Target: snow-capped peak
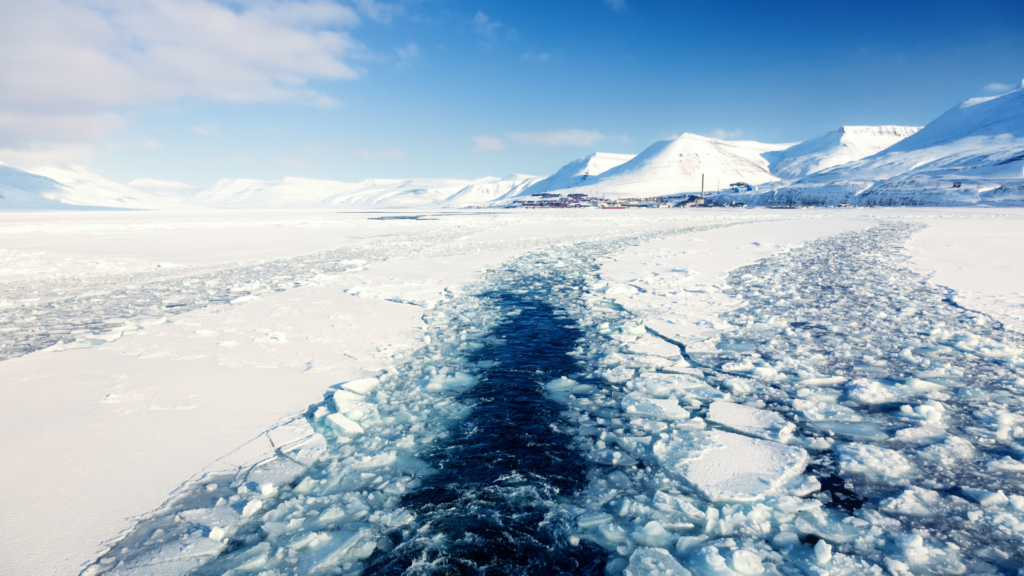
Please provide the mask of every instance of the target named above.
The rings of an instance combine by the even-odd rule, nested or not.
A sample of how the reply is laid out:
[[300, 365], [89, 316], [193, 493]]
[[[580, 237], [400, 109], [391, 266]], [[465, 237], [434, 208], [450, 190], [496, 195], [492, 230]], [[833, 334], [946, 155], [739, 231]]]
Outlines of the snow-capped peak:
[[784, 179], [795, 179], [863, 158], [877, 153], [916, 133], [921, 127], [895, 126], [842, 126], [823, 135], [803, 142], [785, 150], [766, 154], [766, 158], [771, 162], [772, 173]]

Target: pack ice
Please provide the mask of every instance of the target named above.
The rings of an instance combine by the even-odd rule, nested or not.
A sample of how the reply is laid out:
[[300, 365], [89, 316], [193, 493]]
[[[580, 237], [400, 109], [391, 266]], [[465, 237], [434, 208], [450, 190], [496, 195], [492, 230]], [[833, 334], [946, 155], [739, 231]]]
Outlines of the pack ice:
[[[611, 304], [594, 262], [657, 233], [551, 246], [514, 261], [426, 313], [428, 343], [407, 361], [370, 380], [345, 384], [307, 414], [305, 438], [281, 446], [273, 458], [200, 491], [188, 493], [138, 529], [91, 570], [95, 573], [128, 573], [173, 563], [196, 573], [361, 574], [399, 544], [391, 535], [423, 528], [407, 501], [433, 472], [422, 456], [439, 447], [473, 408], [464, 395], [486, 377], [486, 367], [466, 361], [471, 350], [505, 344], [496, 330], [502, 319], [476, 295], [502, 290], [543, 299], [583, 333], [570, 354], [578, 367], [573, 374], [536, 374], [536, 392], [559, 407], [559, 418], [551, 424], [586, 461], [585, 488], [544, 503], [560, 546], [600, 551], [606, 574], [655, 575], [811, 574], [844, 575], [1021, 574], [1024, 567], [1024, 401], [1024, 344], [983, 316], [951, 305], [943, 294], [902, 268], [899, 248], [917, 225], [888, 221], [868, 231], [844, 233], [809, 243], [730, 273], [726, 290], [740, 303], [720, 319], [731, 328], [704, 342], [658, 346], [643, 320]], [[557, 286], [567, 273], [583, 280], [584, 291]], [[525, 480], [520, 496], [538, 491]]]

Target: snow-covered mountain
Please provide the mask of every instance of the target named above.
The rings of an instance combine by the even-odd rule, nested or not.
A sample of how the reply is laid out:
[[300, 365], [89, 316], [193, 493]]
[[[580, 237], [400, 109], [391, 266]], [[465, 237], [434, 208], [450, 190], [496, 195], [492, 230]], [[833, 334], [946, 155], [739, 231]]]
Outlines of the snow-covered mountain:
[[802, 142], [782, 151], [766, 153], [765, 157], [770, 161], [770, 169], [773, 174], [785, 180], [792, 180], [870, 156], [890, 147], [920, 130], [920, 127], [893, 126], [844, 126], [818, 137]]
[[66, 191], [65, 187], [55, 180], [20, 170], [0, 163], [0, 208], [9, 209], [37, 210], [42, 209], [61, 209], [60, 203], [47, 197], [47, 195], [58, 195]]
[[5, 165], [0, 165], [0, 208], [31, 210], [42, 210], [88, 208], [164, 209], [179, 206], [180, 200], [164, 198], [121, 185], [106, 179], [80, 166], [42, 168], [29, 172]]
[[[604, 197], [648, 197], [700, 191], [702, 175], [705, 179], [704, 187], [707, 191], [739, 181], [755, 185], [778, 180], [769, 170], [769, 162], [763, 154], [789, 148], [791, 144], [774, 145], [748, 141], [726, 141], [699, 135], [686, 133], [677, 138], [655, 143], [633, 158], [607, 170], [572, 187], [573, 192]], [[572, 174], [573, 165], [586, 159], [581, 159], [563, 168], [559, 173]], [[537, 183], [528, 193], [537, 193], [541, 183]], [[545, 188], [557, 194], [559, 189]]]
[[312, 208], [356, 206], [382, 208], [420, 208], [430, 206], [459, 206], [482, 205], [514, 192], [523, 185], [536, 181], [534, 176], [513, 175], [504, 179], [488, 178], [469, 180], [433, 178], [419, 179], [370, 179], [355, 183], [290, 177], [269, 181], [247, 180], [221, 180], [214, 187], [195, 196], [193, 200], [203, 205], [222, 208]]
[[558, 190], [563, 190], [586, 185], [592, 182], [595, 177], [636, 157], [636, 155], [595, 152], [587, 156], [575, 160], [562, 167], [554, 174], [546, 178], [541, 179], [523, 190], [520, 195], [524, 196]]
[[1024, 82], [1021, 87], [998, 96], [969, 99], [956, 106], [914, 134], [871, 156], [807, 176], [791, 184], [770, 192], [750, 195], [723, 195], [722, 201], [741, 201], [762, 204], [805, 204], [832, 205], [842, 203], [868, 205], [971, 205], [981, 203], [1024, 204]]
[[520, 195], [527, 189], [531, 187], [541, 180], [540, 177], [515, 174], [498, 180], [487, 178], [467, 186], [448, 198], [443, 202], [444, 206], [453, 207], [482, 206], [495, 201]]
[[687, 133], [676, 138], [655, 143], [638, 155], [597, 153], [572, 161], [547, 178], [520, 175], [472, 180], [440, 178], [370, 179], [355, 183], [290, 177], [275, 180], [225, 179], [198, 195], [174, 191], [189, 185], [142, 179], [136, 182], [170, 184], [174, 190], [155, 193], [117, 184], [78, 166], [23, 171], [0, 163], [0, 209], [79, 209], [85, 207], [136, 209], [175, 209], [199, 207], [264, 209], [365, 207], [384, 208], [465, 207], [504, 204], [513, 198], [548, 192], [564, 194], [569, 190], [603, 198], [646, 197], [700, 192], [715, 191], [736, 181], [764, 187], [757, 191], [719, 194], [712, 201], [775, 205], [833, 205], [843, 203], [873, 205], [967, 205], [981, 203], [1024, 204], [1024, 82], [1021, 87], [998, 96], [966, 100], [921, 129], [901, 126], [846, 126], [799, 144], [767, 144], [749, 141], [728, 141]]

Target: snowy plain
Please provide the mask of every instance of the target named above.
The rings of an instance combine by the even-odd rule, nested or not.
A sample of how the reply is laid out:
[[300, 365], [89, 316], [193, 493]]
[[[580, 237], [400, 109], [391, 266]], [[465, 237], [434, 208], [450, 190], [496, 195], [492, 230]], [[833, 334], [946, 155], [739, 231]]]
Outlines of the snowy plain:
[[[736, 345], [733, 371], [751, 384], [710, 378], [700, 365], [726, 369], [708, 353], [706, 362], [693, 362], [707, 342], [743, 328], [731, 314], [753, 295], [731, 271], [842, 233], [863, 234], [881, 224], [924, 224], [891, 244], [898, 270], [908, 266], [961, 306], [980, 312], [1019, 332], [1024, 311], [1016, 256], [1024, 246], [1023, 211], [1008, 209], [877, 209], [867, 210], [560, 211], [329, 213], [12, 213], [0, 215], [0, 345], [0, 417], [9, 471], [0, 481], [0, 562], [14, 573], [59, 574], [119, 570], [170, 574], [203, 567], [287, 570], [288, 564], [270, 548], [291, 537], [291, 550], [317, 555], [315, 566], [297, 558], [291, 568], [325, 566], [354, 574], [374, 551], [388, 552], [378, 526], [402, 523], [386, 504], [354, 529], [343, 548], [307, 539], [300, 523], [277, 520], [295, 512], [290, 492], [316, 493], [312, 473], [299, 466], [374, 447], [376, 419], [400, 418], [401, 367], [412, 366], [426, 375], [422, 402], [448, 402], [480, 380], [480, 366], [437, 370], [470, 339], [482, 339], [503, 321], [479, 306], [473, 285], [513, 285], [519, 269], [537, 276], [585, 264], [599, 267], [579, 277], [578, 289], [550, 294], [550, 302], [587, 335], [576, 352], [583, 372], [622, 391], [603, 395], [573, 374], [552, 374], [544, 388], [551, 401], [566, 405], [567, 432], [591, 463], [587, 488], [569, 509], [575, 526], [568, 536], [605, 550], [609, 571], [649, 575], [651, 566], [687, 564], [696, 574], [767, 573], [789, 562], [809, 573], [864, 573], [869, 563], [897, 573], [937, 573], [927, 556], [916, 566], [906, 554], [886, 564], [841, 546], [862, 536], [902, 538], [901, 550], [934, 550], [932, 538], [879, 522], [877, 534], [853, 521], [837, 529], [821, 506], [822, 483], [804, 470], [815, 453], [833, 447], [828, 435], [811, 436], [793, 413], [766, 408], [757, 386], [770, 389], [778, 374], [740, 358], [750, 351]], [[182, 532], [177, 557], [160, 538], [132, 526], [206, 490], [220, 497], [227, 486], [207, 488], [210, 477], [241, 477], [286, 451], [295, 465], [264, 483], [230, 485], [238, 518], [217, 522], [180, 512], [201, 529]], [[849, 427], [830, 431], [852, 442], [835, 444], [836, 465], [855, 475], [892, 456]], [[1006, 456], [1002, 492], [973, 493], [979, 520], [997, 507], [1012, 511], [1021, 495], [1020, 457]], [[805, 378], [802, 413], [842, 412], [823, 390], [839, 382], [817, 373]], [[358, 466], [385, 495], [384, 483], [415, 491], [415, 473], [369, 459]], [[759, 535], [750, 526], [766, 498], [781, 502], [774, 513], [799, 519], [777, 521], [759, 537], [772, 545], [746, 546]], [[972, 559], [1007, 574], [1020, 559], [1010, 550]], [[588, 421], [580, 401], [637, 415], [625, 426], [608, 413]], [[755, 470], [720, 471], [738, 463], [713, 446], [760, 456]], [[904, 417], [924, 425], [943, 421], [933, 403]], [[429, 445], [419, 440], [364, 456], [423, 452]], [[908, 487], [903, 504], [926, 506], [934, 491]], [[247, 534], [244, 548], [222, 554], [233, 530]], [[1011, 409], [1001, 442], [1020, 445]], [[427, 437], [443, 437], [445, 418], [426, 421]], [[461, 325], [464, 344], [439, 344]], [[338, 508], [310, 506], [323, 521]], [[377, 376], [377, 385], [338, 385]], [[931, 445], [944, 447], [933, 425]]]

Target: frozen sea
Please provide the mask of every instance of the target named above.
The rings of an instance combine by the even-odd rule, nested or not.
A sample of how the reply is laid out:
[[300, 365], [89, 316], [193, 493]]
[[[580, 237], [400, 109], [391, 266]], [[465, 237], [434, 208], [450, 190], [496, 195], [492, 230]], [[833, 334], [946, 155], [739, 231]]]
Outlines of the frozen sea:
[[0, 561], [18, 574], [693, 574], [1024, 574], [1024, 273], [1019, 270], [1022, 210], [747, 210], [543, 211], [539, 212], [291, 213], [0, 215], [0, 373], [7, 473], [0, 482]]

